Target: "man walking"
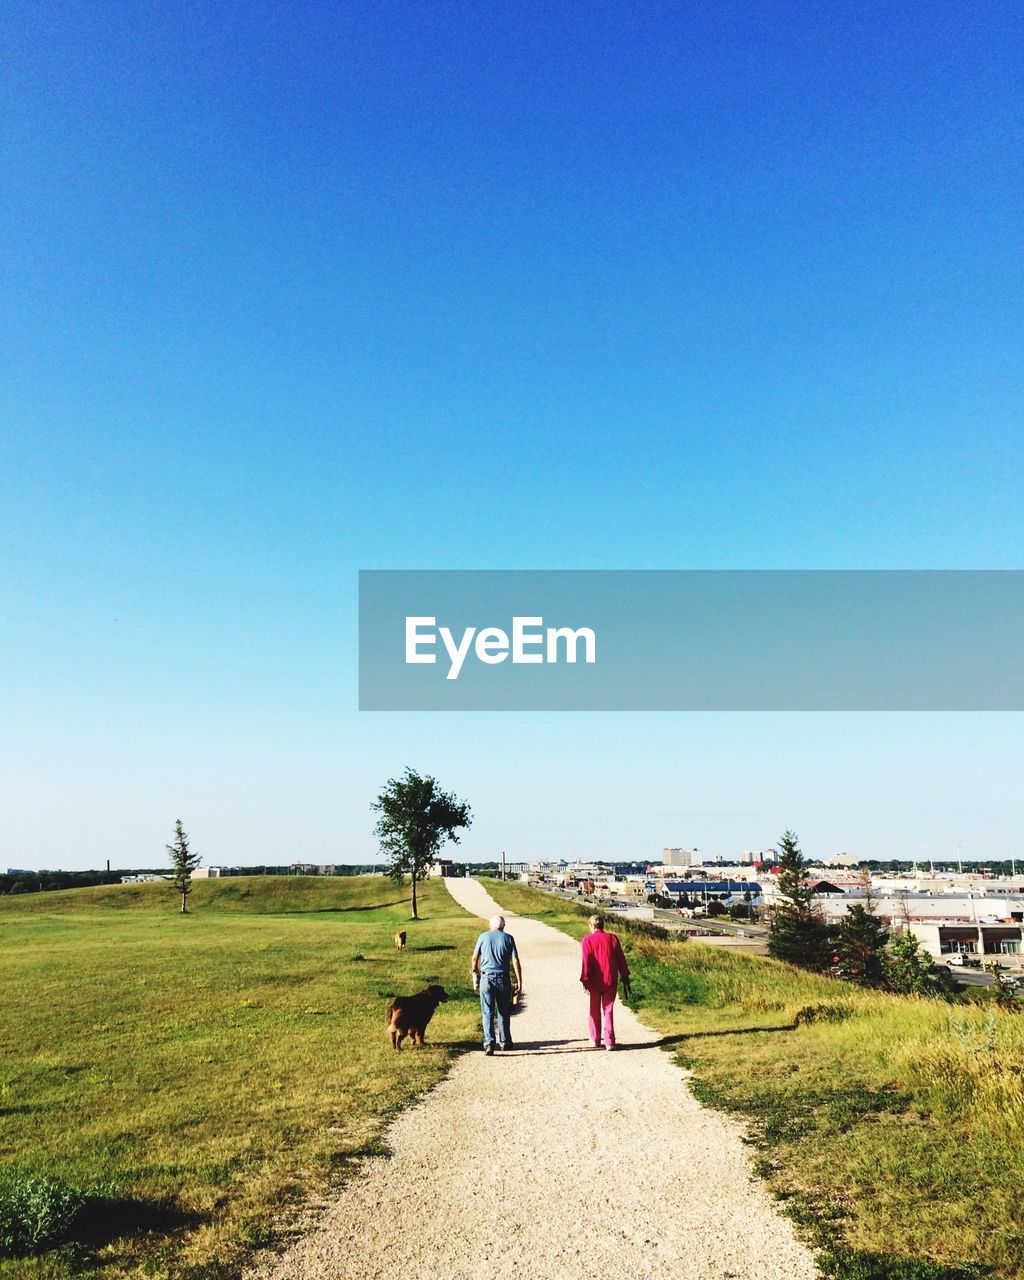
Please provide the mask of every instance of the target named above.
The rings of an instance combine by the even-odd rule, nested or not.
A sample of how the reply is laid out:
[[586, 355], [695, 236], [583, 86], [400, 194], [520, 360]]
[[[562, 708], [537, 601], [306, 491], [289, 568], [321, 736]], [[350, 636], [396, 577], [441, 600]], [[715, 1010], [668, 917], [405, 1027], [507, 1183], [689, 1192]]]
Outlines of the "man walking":
[[509, 966], [515, 971], [515, 989], [522, 993], [522, 972], [514, 938], [505, 932], [504, 916], [496, 915], [489, 920], [489, 930], [478, 936], [472, 959], [471, 970], [475, 989], [479, 989], [485, 1053], [489, 1056], [493, 1055], [495, 1047], [494, 1021], [497, 1014], [497, 1047], [503, 1051], [511, 1048], [510, 1021], [513, 991]]

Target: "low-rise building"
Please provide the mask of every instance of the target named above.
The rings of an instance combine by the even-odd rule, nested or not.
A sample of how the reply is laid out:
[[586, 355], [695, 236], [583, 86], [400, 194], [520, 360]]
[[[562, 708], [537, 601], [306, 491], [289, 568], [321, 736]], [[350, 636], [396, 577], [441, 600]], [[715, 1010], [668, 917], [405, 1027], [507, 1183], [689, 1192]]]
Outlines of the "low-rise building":
[[[429, 877], [439, 877], [443, 878], [460, 877], [465, 875], [465, 865], [457, 864], [451, 859], [438, 858], [429, 866], [428, 873]], [[518, 879], [518, 869], [525, 866], [525, 864], [507, 864], [507, 869], [510, 873], [515, 868]]]
[[959, 953], [976, 954], [980, 956], [1019, 956], [1021, 952], [1022, 924], [965, 923], [961, 921], [938, 921], [932, 922], [914, 921], [907, 927], [921, 942], [925, 950], [936, 959]]
[[755, 881], [728, 879], [662, 879], [657, 889], [663, 896], [674, 899], [678, 903], [719, 901], [728, 906], [731, 902], [747, 902], [755, 907], [761, 903], [761, 885]]

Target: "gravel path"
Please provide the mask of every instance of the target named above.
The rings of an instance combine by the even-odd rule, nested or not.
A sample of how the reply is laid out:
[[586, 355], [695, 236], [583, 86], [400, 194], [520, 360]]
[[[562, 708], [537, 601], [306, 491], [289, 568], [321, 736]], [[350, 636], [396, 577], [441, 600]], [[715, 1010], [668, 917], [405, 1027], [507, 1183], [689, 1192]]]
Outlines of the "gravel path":
[[[669, 1054], [656, 1048], [657, 1036], [621, 1005], [616, 1006], [617, 1051], [593, 1051], [586, 1037], [584, 996], [578, 982], [579, 945], [550, 927], [506, 912], [507, 928], [517, 939], [524, 971], [525, 1006], [513, 1017], [514, 1051], [503, 1055], [466, 1054], [439, 1086], [395, 1121], [388, 1134], [394, 1156], [366, 1161], [360, 1176], [343, 1189], [312, 1233], [250, 1275], [250, 1280], [373, 1280], [405, 1274], [424, 1280], [471, 1280], [514, 1275], [526, 1280], [567, 1280], [571, 1277], [698, 1280], [810, 1280], [818, 1274], [812, 1257], [752, 1174], [738, 1124], [697, 1104]], [[485, 918], [499, 909], [475, 880], [448, 880], [452, 895], [468, 910]], [[443, 1005], [430, 1028], [439, 1039], [445, 1033]]]

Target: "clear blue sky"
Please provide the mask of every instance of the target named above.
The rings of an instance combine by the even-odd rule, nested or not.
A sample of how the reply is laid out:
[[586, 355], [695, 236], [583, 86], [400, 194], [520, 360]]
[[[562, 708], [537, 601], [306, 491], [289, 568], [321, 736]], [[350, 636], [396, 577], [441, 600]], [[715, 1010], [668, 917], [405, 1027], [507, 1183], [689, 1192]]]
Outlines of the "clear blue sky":
[[374, 853], [368, 804], [385, 779], [410, 763], [471, 800], [478, 819], [463, 847], [470, 855], [652, 857], [666, 843], [731, 854], [796, 827], [809, 853], [1024, 855], [1019, 791], [1024, 720], [1008, 716], [373, 716], [356, 712], [355, 599], [358, 568], [1023, 567], [1021, 23], [1012, 3], [960, 4], [244, 4], [147, 6], [13, 1], [3, 31], [0, 551], [4, 866], [152, 865], [180, 815], [208, 862], [363, 860]]

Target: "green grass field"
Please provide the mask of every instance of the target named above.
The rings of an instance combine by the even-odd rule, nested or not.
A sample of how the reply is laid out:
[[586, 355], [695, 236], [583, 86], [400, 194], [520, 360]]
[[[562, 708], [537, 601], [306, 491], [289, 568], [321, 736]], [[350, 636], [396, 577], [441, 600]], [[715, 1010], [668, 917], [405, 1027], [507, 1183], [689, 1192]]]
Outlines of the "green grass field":
[[[2, 1280], [51, 1280], [73, 1274], [115, 1279], [144, 1276], [213, 1280], [234, 1275], [244, 1251], [274, 1238], [294, 1224], [296, 1210], [345, 1176], [359, 1155], [375, 1150], [389, 1115], [442, 1077], [454, 1055], [476, 1034], [478, 1007], [467, 980], [471, 948], [480, 923], [457, 907], [438, 881], [422, 886], [420, 923], [409, 921], [408, 892], [383, 879], [269, 877], [197, 882], [185, 918], [169, 885], [149, 884], [0, 898], [0, 985], [5, 997], [0, 1032], [0, 1167], [56, 1176], [89, 1195], [86, 1248], [0, 1261]], [[384, 1011], [390, 993], [415, 991], [432, 981], [443, 983], [452, 998], [433, 1018], [426, 1049], [394, 1053], [384, 1034]], [[400, 955], [392, 942], [397, 928], [407, 928], [410, 946]]]
[[[869, 992], [775, 962], [691, 942], [660, 942], [633, 935], [617, 924], [635, 974], [633, 1005], [649, 1025], [664, 1032], [680, 1059], [695, 1072], [695, 1090], [702, 1100], [748, 1120], [760, 1171], [827, 1252], [823, 1263], [828, 1274], [853, 1280], [920, 1280], [987, 1275], [1004, 1280], [1024, 1276], [1024, 1016], [1000, 1013], [990, 1005], [957, 1005]], [[500, 904], [581, 937], [589, 910], [519, 885], [485, 882]]]

